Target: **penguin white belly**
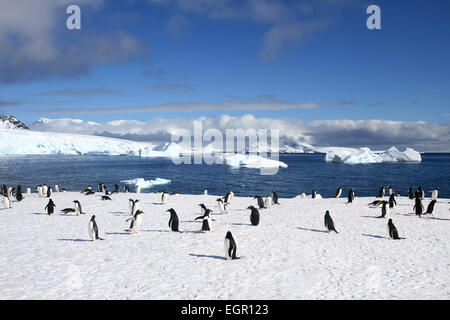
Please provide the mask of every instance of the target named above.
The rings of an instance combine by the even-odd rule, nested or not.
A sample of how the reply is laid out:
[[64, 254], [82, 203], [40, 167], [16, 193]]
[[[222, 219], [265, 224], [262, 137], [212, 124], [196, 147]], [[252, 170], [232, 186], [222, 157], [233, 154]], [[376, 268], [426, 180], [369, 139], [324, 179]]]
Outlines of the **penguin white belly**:
[[208, 195], [208, 191], [206, 190], [204, 190], [204, 195]]
[[132, 210], [132, 215], [134, 215], [137, 211], [138, 209], [139, 211], [139, 202], [135, 202], [134, 206]]
[[167, 204], [168, 196], [166, 193], [164, 194], [163, 194], [162, 198], [162, 202], [163, 204]]
[[432, 193], [432, 198], [430, 199], [434, 200], [437, 200], [438, 196], [438, 191], [437, 190], [433, 190]]
[[265, 207], [267, 208], [271, 208], [272, 204], [272, 200], [271, 197], [267, 197], [265, 203]]
[[59, 185], [56, 184], [54, 187], [55, 187], [55, 192], [59, 192]]
[[222, 214], [226, 213], [224, 206], [225, 205], [221, 202], [219, 202], [218, 207], [219, 205], [219, 209], [221, 213]]
[[93, 224], [92, 220], [91, 222], [90, 220], [88, 227], [88, 233], [91, 240], [95, 241], [96, 239], [95, 230]]
[[27, 194], [31, 194], [31, 189], [29, 188], [27, 188], [26, 191]]
[[45, 196], [47, 194], [48, 188], [47, 186], [43, 186], [42, 188], [42, 192]]
[[302, 193], [301, 196], [301, 198], [306, 198], [306, 194], [304, 193]]
[[136, 186], [136, 193], [140, 193], [141, 191], [141, 190], [140, 186]]
[[133, 225], [133, 229], [134, 231], [138, 231], [142, 223], [142, 218], [140, 213], [136, 218]]
[[232, 258], [229, 254], [230, 243], [229, 239], [225, 238], [224, 244], [225, 256], [227, 260], [231, 260]]

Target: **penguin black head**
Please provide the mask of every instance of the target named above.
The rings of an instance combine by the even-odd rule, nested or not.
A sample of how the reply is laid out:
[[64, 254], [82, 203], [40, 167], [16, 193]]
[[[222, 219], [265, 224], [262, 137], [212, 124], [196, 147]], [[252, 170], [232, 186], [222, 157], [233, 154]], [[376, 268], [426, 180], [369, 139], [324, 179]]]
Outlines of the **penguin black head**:
[[92, 216], [90, 221], [95, 221], [95, 215]]
[[252, 210], [255, 209], [257, 209], [252, 205], [246, 208]]
[[176, 213], [174, 209], [172, 208], [169, 209], [165, 211], [168, 212], [170, 212], [172, 214]]
[[219, 198], [215, 201], [222, 202], [224, 201], [220, 198]]
[[136, 215], [143, 214], [144, 212], [140, 210], [137, 210], [135, 214]]
[[327, 210], [325, 214], [325, 215], [329, 216], [329, 211]]
[[75, 203], [79, 203], [79, 201], [77, 200], [72, 201]]
[[230, 231], [228, 231], [225, 237], [227, 239], [233, 239], [233, 237]]
[[388, 222], [388, 224], [392, 224], [392, 219], [389, 219]]
[[199, 205], [199, 206], [206, 210], [206, 206], [202, 203], [200, 204]]
[[211, 209], [205, 209], [205, 215], [210, 215], [208, 214], [212, 212], [212, 210]]

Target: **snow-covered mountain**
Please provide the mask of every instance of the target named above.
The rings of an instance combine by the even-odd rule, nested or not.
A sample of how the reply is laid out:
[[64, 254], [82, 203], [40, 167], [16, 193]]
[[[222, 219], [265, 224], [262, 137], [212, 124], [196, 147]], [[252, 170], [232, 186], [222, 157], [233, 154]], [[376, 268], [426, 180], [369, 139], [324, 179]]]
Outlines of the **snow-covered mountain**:
[[19, 129], [24, 130], [22, 129], [29, 130], [29, 128], [22, 122], [15, 117], [10, 115], [11, 116], [7, 116], [5, 115], [0, 117], [0, 129]]

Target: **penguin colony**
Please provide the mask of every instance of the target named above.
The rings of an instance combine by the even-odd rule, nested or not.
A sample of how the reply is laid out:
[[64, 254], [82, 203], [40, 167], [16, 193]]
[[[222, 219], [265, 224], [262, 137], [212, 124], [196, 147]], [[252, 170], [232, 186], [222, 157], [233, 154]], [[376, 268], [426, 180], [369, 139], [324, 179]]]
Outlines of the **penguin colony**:
[[[391, 215], [397, 204], [396, 199], [400, 194], [395, 191], [391, 185], [387, 189], [389, 196], [388, 200], [375, 200], [367, 205], [381, 208], [381, 214], [375, 218], [387, 219], [387, 238], [395, 240], [406, 239], [399, 236], [399, 232], [393, 222]], [[423, 202], [426, 192], [420, 186], [414, 193], [412, 187], [408, 188], [407, 197], [414, 202], [413, 209], [414, 214], [420, 218], [425, 215], [432, 215], [438, 199], [439, 188], [430, 190], [431, 200], [425, 209]], [[255, 227], [260, 224], [260, 210], [269, 209], [276, 205], [280, 205], [277, 192], [273, 190], [264, 198], [258, 194], [253, 197], [257, 206], [251, 205], [245, 209], [250, 210], [250, 225]], [[130, 234], [139, 234], [145, 212], [140, 209], [139, 199], [128, 198], [130, 217], [124, 221], [131, 224], [124, 230]], [[0, 191], [4, 210], [12, 208], [12, 197], [18, 202], [25, 200], [21, 186], [7, 188], [6, 184], [2, 185]], [[37, 185], [35, 189], [40, 197], [49, 199], [44, 209], [48, 215], [54, 214], [56, 205], [52, 199], [53, 189], [57, 192], [70, 191], [57, 185], [53, 187], [44, 185]], [[211, 215], [215, 211], [207, 208], [205, 203], [199, 204], [201, 215], [196, 217], [193, 221], [201, 220], [202, 225], [198, 233], [214, 232]], [[236, 242], [231, 232], [227, 231], [224, 240], [225, 260], [238, 260]], [[228, 213], [226, 206], [230, 206], [235, 194], [230, 190], [222, 197], [217, 198], [217, 215], [223, 215]], [[114, 184], [114, 191], [110, 193], [106, 185], [99, 182], [97, 192], [102, 194], [100, 200], [105, 201], [114, 201], [111, 196], [120, 193], [120, 185]], [[175, 208], [170, 208], [165, 212], [168, 212], [168, 228], [173, 232], [183, 232], [179, 230], [180, 222]], [[92, 215], [88, 224], [88, 236], [91, 241], [102, 240], [99, 236], [99, 228], [95, 219], [96, 215]], [[82, 197], [73, 201], [73, 207], [61, 209], [64, 214], [72, 214], [78, 216], [86, 214], [82, 208]], [[323, 220], [324, 226], [328, 232], [338, 232], [329, 210], [326, 210]], [[156, 193], [161, 193], [161, 205], [166, 206], [169, 202], [169, 196], [179, 195], [179, 192], [173, 192], [169, 194], [166, 190], [160, 190]], [[348, 190], [347, 204], [353, 203], [357, 197], [353, 188]], [[97, 194], [92, 187], [88, 186], [79, 193], [86, 196]], [[377, 197], [382, 199], [387, 196], [385, 186], [378, 190]], [[345, 189], [341, 186], [337, 188], [334, 198], [339, 198]], [[317, 190], [313, 189], [311, 195], [312, 200], [317, 198]], [[136, 197], [141, 193], [140, 188], [138, 185], [135, 190]], [[123, 191], [130, 194], [130, 190], [127, 185]], [[26, 194], [31, 194], [31, 188], [26, 188]], [[306, 194], [302, 192], [299, 198], [306, 198]], [[205, 188], [203, 194], [207, 195], [207, 189]]]

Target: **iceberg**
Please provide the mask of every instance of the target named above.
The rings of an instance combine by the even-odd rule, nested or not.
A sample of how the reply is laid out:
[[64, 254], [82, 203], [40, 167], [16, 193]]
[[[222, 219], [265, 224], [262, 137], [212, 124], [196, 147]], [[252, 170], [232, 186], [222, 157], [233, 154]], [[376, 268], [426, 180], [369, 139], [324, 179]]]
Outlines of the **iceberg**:
[[225, 162], [228, 166], [238, 168], [238, 167], [255, 168], [280, 168], [278, 167], [286, 168], [289, 166], [283, 162], [276, 160], [265, 158], [261, 156], [256, 155], [236, 154], [233, 155], [225, 155], [224, 158]]
[[391, 147], [391, 148], [384, 152], [380, 153], [380, 157], [382, 158], [383, 162], [421, 162], [422, 160], [420, 153], [411, 148], [407, 148], [404, 152], [400, 152], [396, 147]]
[[374, 153], [368, 148], [353, 149], [345, 148], [339, 149], [335, 148], [337, 149], [332, 149], [328, 151], [325, 157], [325, 161], [330, 162], [336, 163], [353, 164], [360, 164], [381, 163], [383, 159], [378, 155]]
[[153, 180], [146, 180], [143, 178], [134, 178], [136, 179], [126, 180], [121, 180], [120, 182], [131, 185], [138, 186], [143, 189], [147, 189], [157, 185], [163, 185], [170, 184], [171, 180], [161, 178], [157, 178]]

